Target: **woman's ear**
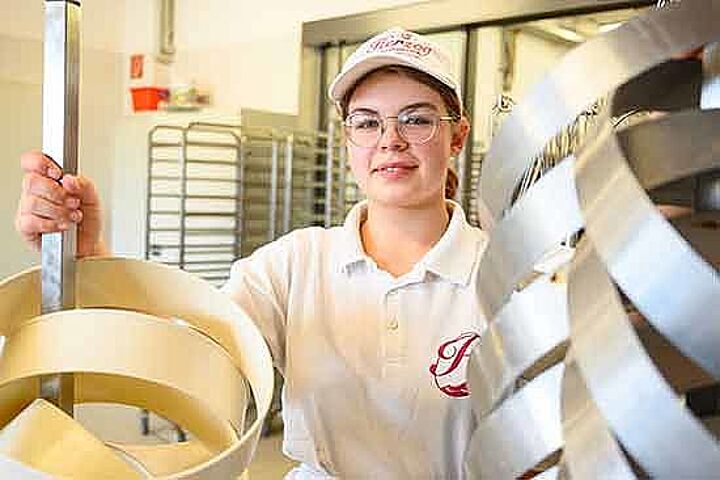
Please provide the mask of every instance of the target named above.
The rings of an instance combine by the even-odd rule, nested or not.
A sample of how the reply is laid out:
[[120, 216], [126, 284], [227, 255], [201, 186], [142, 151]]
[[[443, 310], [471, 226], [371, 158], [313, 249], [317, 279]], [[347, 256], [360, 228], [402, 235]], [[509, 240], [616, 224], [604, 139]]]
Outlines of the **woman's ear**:
[[470, 130], [470, 126], [469, 122], [465, 116], [462, 116], [458, 121], [453, 130], [451, 142], [451, 154], [455, 156], [459, 155], [467, 139]]

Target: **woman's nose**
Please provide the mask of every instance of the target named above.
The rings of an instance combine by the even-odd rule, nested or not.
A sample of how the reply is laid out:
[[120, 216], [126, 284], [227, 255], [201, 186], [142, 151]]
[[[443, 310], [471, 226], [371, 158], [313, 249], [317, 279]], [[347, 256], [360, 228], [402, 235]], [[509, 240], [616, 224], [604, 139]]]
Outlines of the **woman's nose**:
[[408, 143], [400, 134], [398, 130], [398, 122], [394, 119], [386, 119], [379, 143], [380, 148], [385, 149], [397, 150], [407, 147]]

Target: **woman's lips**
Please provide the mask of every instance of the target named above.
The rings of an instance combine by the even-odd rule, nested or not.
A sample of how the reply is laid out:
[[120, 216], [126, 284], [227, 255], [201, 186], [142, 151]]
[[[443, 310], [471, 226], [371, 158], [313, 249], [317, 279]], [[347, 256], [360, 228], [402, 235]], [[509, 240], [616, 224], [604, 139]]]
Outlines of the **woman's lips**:
[[412, 170], [418, 168], [417, 164], [406, 162], [391, 162], [382, 164], [372, 169], [371, 173], [382, 172], [396, 172], [402, 170]]
[[409, 175], [418, 168], [416, 165], [383, 165], [372, 170], [372, 174], [379, 176], [386, 179], [396, 179], [405, 177]]

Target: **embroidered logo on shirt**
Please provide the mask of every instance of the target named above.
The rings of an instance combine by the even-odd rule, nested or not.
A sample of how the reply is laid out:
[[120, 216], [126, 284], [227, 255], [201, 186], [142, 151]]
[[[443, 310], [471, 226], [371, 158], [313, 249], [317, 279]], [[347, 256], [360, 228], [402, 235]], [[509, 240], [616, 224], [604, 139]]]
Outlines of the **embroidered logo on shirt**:
[[456, 338], [441, 344], [437, 352], [437, 357], [429, 369], [434, 378], [435, 383], [442, 392], [451, 397], [458, 398], [468, 397], [470, 393], [467, 384], [466, 375], [467, 365], [472, 348], [480, 341], [480, 336], [475, 332], [468, 332], [462, 334]]

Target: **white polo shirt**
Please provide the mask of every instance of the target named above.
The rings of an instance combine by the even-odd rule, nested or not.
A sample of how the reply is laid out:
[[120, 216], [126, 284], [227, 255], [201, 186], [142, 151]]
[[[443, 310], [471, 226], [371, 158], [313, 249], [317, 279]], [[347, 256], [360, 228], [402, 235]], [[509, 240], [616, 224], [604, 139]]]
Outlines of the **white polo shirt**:
[[283, 375], [284, 453], [304, 465], [287, 476], [294, 478], [316, 478], [326, 476], [349, 478], [461, 478], [462, 462], [473, 426], [465, 376], [469, 352], [478, 342], [487, 324], [476, 296], [478, 263], [487, 241], [485, 233], [469, 225], [459, 204], [448, 202], [453, 211], [448, 228], [436, 245], [406, 274], [397, 278], [382, 270], [363, 251], [359, 227], [368, 207], [364, 202], [353, 207], [343, 226], [326, 229], [315, 227], [296, 230], [235, 263], [229, 281], [223, 288], [252, 317], [268, 342], [276, 365]]

